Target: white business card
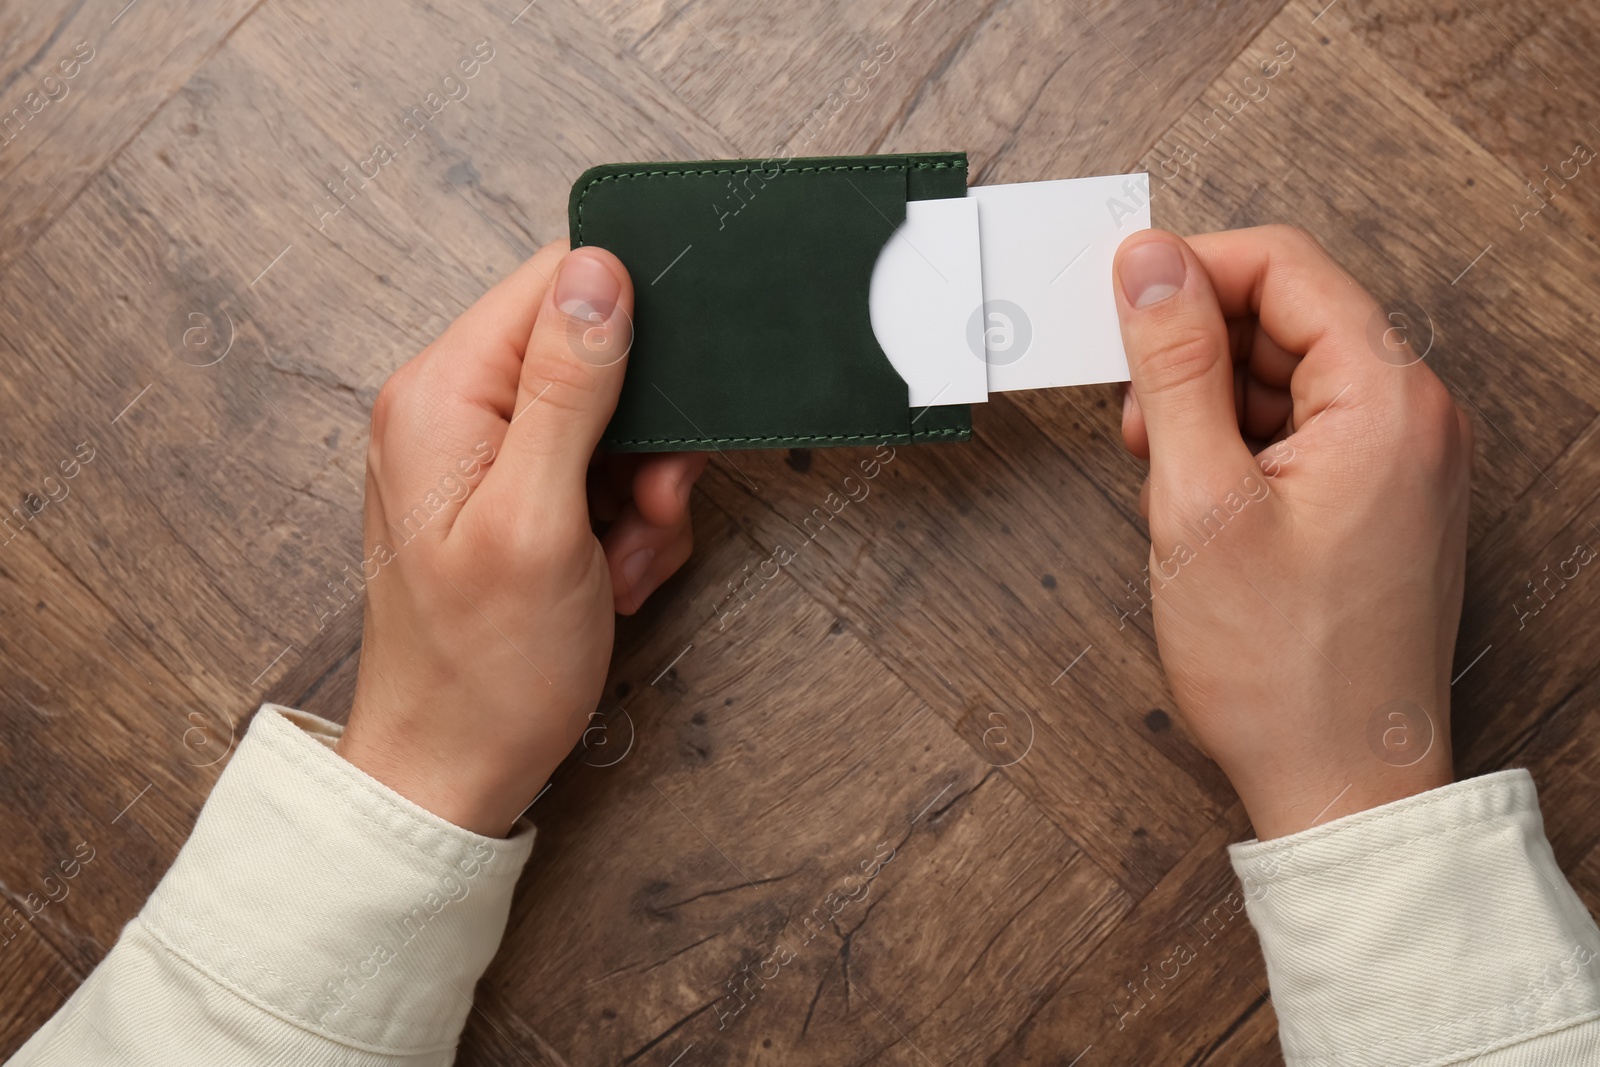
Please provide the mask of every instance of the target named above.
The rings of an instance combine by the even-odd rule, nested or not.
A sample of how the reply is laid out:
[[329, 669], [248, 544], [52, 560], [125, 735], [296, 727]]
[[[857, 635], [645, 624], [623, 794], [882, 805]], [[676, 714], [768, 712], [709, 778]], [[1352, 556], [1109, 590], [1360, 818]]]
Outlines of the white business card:
[[1130, 233], [1150, 227], [1148, 175], [1133, 174], [969, 188], [968, 197], [978, 202], [989, 392], [1127, 381], [1129, 376], [1112, 289], [1112, 260], [1117, 247]]
[[987, 368], [981, 349], [975, 353], [966, 340], [967, 321], [983, 304], [978, 204], [970, 199], [935, 199], [906, 202], [907, 218], [883, 248], [872, 275], [869, 304], [873, 330], [888, 359], [908, 385], [910, 407], [985, 402], [989, 391]]
[[908, 384], [911, 407], [982, 402], [992, 392], [1125, 381], [1129, 377], [1112, 288], [1111, 266], [1116, 249], [1129, 234], [1150, 227], [1149, 176], [1143, 173], [969, 188], [966, 199], [908, 201], [906, 220], [884, 247], [873, 273], [869, 303], [873, 330], [890, 361]]

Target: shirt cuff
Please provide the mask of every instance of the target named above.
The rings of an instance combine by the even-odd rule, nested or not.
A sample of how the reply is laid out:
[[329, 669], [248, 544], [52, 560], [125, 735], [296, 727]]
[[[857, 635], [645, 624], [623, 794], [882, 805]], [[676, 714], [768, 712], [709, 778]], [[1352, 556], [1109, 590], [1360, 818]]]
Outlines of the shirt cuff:
[[1230, 846], [1233, 867], [1244, 885], [1249, 916], [1262, 942], [1286, 1062], [1298, 1065], [1441, 1064], [1484, 1053], [1600, 1017], [1600, 932], [1557, 866], [1545, 836], [1533, 781], [1526, 770], [1510, 770], [1446, 786], [1280, 839]]
[[342, 727], [306, 713], [265, 704], [205, 803], [194, 831], [137, 919], [164, 946], [265, 1012], [347, 1045], [374, 1053], [411, 1054], [454, 1048], [468, 1013], [474, 986], [496, 952], [506, 923], [514, 885], [531, 852], [534, 831], [523, 823], [509, 840], [482, 837], [439, 818], [360, 771], [333, 751]]

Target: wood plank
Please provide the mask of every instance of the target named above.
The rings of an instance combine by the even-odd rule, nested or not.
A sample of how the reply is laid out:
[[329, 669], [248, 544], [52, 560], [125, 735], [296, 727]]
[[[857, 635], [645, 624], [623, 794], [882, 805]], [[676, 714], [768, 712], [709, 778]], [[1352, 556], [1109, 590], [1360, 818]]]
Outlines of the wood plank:
[[[1471, 534], [1479, 537], [1594, 416], [1599, 396], [1590, 361], [1557, 356], [1560, 372], [1530, 376], [1505, 350], [1582, 353], [1593, 320], [1583, 268], [1573, 259], [1511, 239], [1516, 226], [1502, 206], [1519, 195], [1516, 175], [1441, 116], [1433, 104], [1362, 43], [1359, 36], [1325, 19], [1312, 25], [1317, 7], [1297, 1], [1284, 10], [1145, 158], [1154, 175], [1175, 175], [1151, 197], [1159, 224], [1194, 231], [1290, 220], [1304, 227], [1388, 309], [1408, 313], [1435, 342], [1426, 358], [1474, 419], [1478, 432]], [[1472, 263], [1489, 244], [1495, 244], [1496, 258]]]
[[1064, 983], [1017, 1032], [996, 1063], [1067, 1062], [1092, 1046], [1094, 1063], [1200, 1063], [1262, 1007], [1267, 991], [1265, 967], [1245, 913], [1244, 893], [1224, 853], [1226, 844], [1248, 837], [1248, 822], [1238, 804], [1194, 843], [1194, 847], [1087, 958], [1076, 965]]
[[1277, 1036], [1277, 1019], [1269, 996], [1261, 1001], [1260, 1006], [1236, 1022], [1234, 1029], [1222, 1037], [1197, 1063], [1249, 1067], [1256, 1065], [1278, 1065], [1284, 1063]]
[[1593, 76], [1592, 58], [1600, 46], [1600, 28], [1589, 13], [1571, 4], [1478, 0], [1463, 6], [1404, 0], [1394, 4], [1355, 0], [1333, 10], [1328, 19], [1351, 29], [1433, 102], [1453, 123], [1507, 164], [1524, 184], [1519, 196], [1500, 205], [1500, 215], [1516, 220], [1519, 238], [1529, 229], [1592, 258], [1600, 245], [1600, 201], [1594, 193], [1595, 169], [1575, 147], [1600, 148], [1600, 91]]
[[[6, 546], [0, 616], [4, 623], [6, 657], [0, 669], [0, 762], [5, 768], [6, 789], [0, 803], [8, 828], [0, 883], [13, 908], [35, 893], [45, 899], [60, 886], [65, 894], [42, 909], [34, 927], [80, 978], [88, 973], [115, 941], [123, 924], [136, 913], [188, 834], [226, 754], [226, 723], [184, 689], [91, 590], [49, 555], [46, 540], [33, 530]], [[81, 872], [72, 878], [45, 883], [65, 863]], [[17, 570], [29, 577], [16, 583]]]
[[[12, 830], [0, 855], [0, 902], [16, 908], [80, 841], [97, 850], [61, 899], [0, 951], [0, 1053], [16, 1048], [95, 964], [169, 864], [256, 702], [265, 697], [343, 718], [359, 664], [360, 610], [327, 592], [356, 545], [368, 409], [380, 381], [534, 247], [564, 232], [565, 190], [587, 164], [614, 159], [963, 147], [987, 183], [1146, 167], [1157, 172], [1156, 222], [1185, 232], [1292, 218], [1313, 230], [1364, 285], [1437, 329], [1432, 361], [1477, 422], [1479, 455], [1454, 713], [1461, 774], [1520, 763], [1535, 772], [1554, 849], [1592, 909], [1600, 898], [1594, 711], [1600, 678], [1588, 633], [1600, 589], [1583, 568], [1529, 615], [1528, 591], [1600, 520], [1600, 368], [1591, 357], [1600, 226], [1585, 167], [1530, 219], [1525, 181], [1565, 158], [1600, 93], [1587, 71], [1600, 20], [1581, 6], [1233, 0], [1190, 12], [1114, 3], [801, 3], [440, 0], [428, 6], [138, 2], [0, 10], [0, 118], [81, 38], [98, 49], [63, 95], [0, 144], [0, 480], [13, 503], [65, 484], [0, 552], [0, 813]], [[690, 566], [620, 630], [600, 724], [533, 808], [541, 840], [464, 1040], [461, 1064], [747, 1062], [1094, 1062], [1277, 1063], [1275, 1016], [1222, 848], [1250, 832], [1227, 784], [1174, 720], [1148, 617], [1127, 594], [1146, 562], [1138, 464], [1121, 453], [1116, 387], [1009, 395], [977, 409], [975, 442], [900, 450], [866, 479], [872, 449], [719, 456], [694, 499], [700, 547]], [[861, 901], [826, 903], [882, 840], [896, 849]], [[481, 42], [493, 55], [437, 110], [425, 101]], [[788, 936], [796, 956], [729, 999]], [[1149, 976], [1191, 940], [1196, 954], [1175, 980]], [[180, 343], [196, 312], [215, 329], [201, 351]], [[396, 149], [373, 178], [351, 178], [381, 141]], [[67, 480], [60, 464], [87, 440], [96, 453]], [[1170, 169], [1180, 137], [1197, 149], [1192, 164]], [[415, 137], [401, 123], [419, 104], [430, 112]]]
[[[624, 656], [621, 673], [641, 681], [624, 698], [637, 738], [626, 759], [555, 788], [534, 810], [541, 843], [514, 912], [506, 949], [487, 981], [569, 1060], [668, 1062], [690, 1044], [714, 1058], [758, 1045], [780, 1057], [853, 1062], [905, 1041], [944, 1061], [987, 1057], [1057, 978], [1064, 960], [1100, 938], [1127, 906], [1127, 897], [996, 772], [951, 735], [911, 691], [881, 670], [848, 622], [810, 602], [797, 584], [783, 583], [763, 592], [767, 610], [719, 637], [709, 617], [667, 674], [660, 673], [666, 647], [654, 641]], [[933, 907], [964, 916], [961, 923], [929, 924]]]
[[[956, 148], [971, 153], [975, 182], [1014, 181], [1066, 176], [1134, 157], [1161, 128], [1160, 114], [1188, 102], [1281, 5], [1281, 0], [1234, 0], [1217, 8], [1172, 11], [1155, 20], [1126, 5], [1098, 2], [1055, 4], [1034, 0], [1017, 4], [857, 3], [838, 0], [778, 8], [757, 4], [681, 5], [673, 1], [642, 4], [589, 0], [589, 8], [677, 93], [749, 155], [764, 156], [784, 147], [798, 156], [859, 151], [913, 151]], [[994, 169], [1000, 156], [1030, 142], [1051, 145], [1051, 158], [1025, 152], [1021, 170]], [[1103, 121], [1112, 101], [1128, 122]], [[830, 28], [820, 41], [811, 34], [818, 23]], [[1049, 49], [1029, 47], [1048, 39]]]
[[1, 266], [28, 249], [69, 206], [83, 186], [123, 148], [162, 105], [183, 86], [240, 21], [256, 6], [257, 0], [198, 0], [194, 2], [92, 5], [66, 0], [10, 5], [0, 11], [0, 186], [6, 193], [0, 202]]
[[[253, 707], [267, 666], [283, 672], [342, 603], [329, 589], [355, 559], [367, 410], [378, 385], [522, 254], [485, 214], [508, 210], [491, 181], [516, 172], [517, 196], [536, 197], [541, 210], [529, 244], [560, 232], [566, 188], [578, 168], [572, 154], [547, 153], [539, 169], [475, 170], [452, 191], [450, 174], [509, 135], [533, 151], [579, 126], [618, 144], [657, 136], [639, 121], [634, 97], [666, 99], [618, 54], [584, 84], [565, 83], [569, 111], [501, 120], [510, 101], [548, 95], [556, 59], [576, 47], [600, 60], [606, 48], [573, 8], [549, 7], [540, 34], [507, 25], [504, 14], [479, 8], [471, 34], [441, 11], [411, 13], [409, 23], [375, 4], [347, 14], [322, 47], [331, 54], [362, 53], [362, 64], [346, 64], [372, 109], [328, 107], [330, 67], [302, 79], [306, 46], [291, 5], [275, 5], [270, 18], [250, 21], [211, 61], [201, 82], [166, 108], [41, 245], [8, 272], [0, 300], [0, 330], [24, 337], [38, 396], [61, 361], [75, 367], [82, 384], [67, 403], [105, 425], [142, 397], [106, 436], [125, 481], [90, 524], [62, 531], [61, 558], [96, 578], [97, 591], [182, 674], [192, 692], [218, 706]], [[480, 27], [502, 42], [496, 58], [482, 63], [468, 95], [440, 114], [363, 196], [319, 231], [307, 207], [326, 176], [399, 123], [403, 101], [421, 100], [473, 50]], [[188, 315], [236, 325], [200, 355], [175, 350]], [[86, 314], [40, 315], [71, 293], [116, 293]], [[219, 347], [229, 354], [214, 366], [193, 366]], [[180, 593], [170, 587], [174, 573], [194, 578]], [[445, 221], [434, 234], [405, 220]], [[458, 193], [485, 197], [484, 215]], [[570, 152], [615, 152], [579, 143]], [[660, 150], [679, 150], [683, 142], [666, 137]], [[365, 48], [388, 39], [394, 49]]]
[[1600, 912], [1600, 849], [1593, 849], [1578, 865], [1564, 869], [1577, 894], [1592, 915]]
[[[1477, 774], [1526, 759], [1539, 771], [1548, 765], [1552, 778], [1576, 774], [1583, 758], [1568, 760], [1562, 752], [1583, 740], [1570, 731], [1594, 709], [1592, 685], [1600, 670], [1592, 649], [1563, 635], [1582, 632], [1600, 600], [1600, 582], [1590, 580], [1600, 557], [1584, 566], [1580, 544], [1600, 553], [1600, 531], [1593, 528], [1600, 511], [1600, 422], [1591, 425], [1548, 470], [1551, 481], [1533, 482], [1502, 522], [1469, 552], [1469, 581], [1453, 691], [1453, 717], [1458, 770]], [[1592, 824], [1590, 799], [1579, 787], [1555, 809], [1572, 815], [1579, 841], [1593, 841], [1583, 824]], [[1566, 853], [1575, 859], [1586, 850], [1576, 845]], [[1556, 815], [1546, 820], [1558, 827], [1566, 820]]]
[[1172, 114], [1190, 105], [1283, 6], [1281, 0], [1248, 0], [1204, 7], [1174, 6], [1155, 19], [1137, 6], [1096, 0], [1058, 4], [1041, 1], [994, 7], [942, 60], [937, 79], [921, 84], [904, 117], [892, 128], [886, 143], [921, 147], [953, 132], [974, 156], [974, 185], [1127, 171], [1167, 126]]
[[[140, 835], [115, 853], [137, 873], [106, 885], [82, 928], [62, 927], [85, 974], [170, 863], [227, 753], [226, 732], [241, 732], [258, 699], [314, 645], [316, 709], [341, 716], [353, 675], [357, 614], [340, 611], [331, 637], [318, 624], [327, 589], [358, 540], [359, 482], [371, 396], [380, 380], [521, 255], [490, 217], [517, 210], [490, 185], [487, 165], [462, 179], [462, 189], [484, 198], [483, 214], [445, 185], [444, 174], [475, 151], [490, 156], [505, 130], [536, 146], [611, 110], [596, 136], [635, 141], [656, 136], [629, 116], [655, 91], [616, 60], [544, 127], [519, 128], [533, 116], [491, 121], [511, 101], [549, 94], [555, 57], [576, 46], [599, 57], [605, 49], [577, 17], [557, 39], [505, 28], [500, 12], [479, 11], [483, 24], [509, 39], [456, 108], [483, 107], [492, 117], [452, 144], [440, 116], [403, 161], [417, 169], [381, 191], [414, 198], [398, 216], [458, 222], [439, 230], [449, 249], [407, 221], [404, 257], [352, 279], [349, 266], [373, 228], [356, 223], [322, 244], [321, 260], [305, 254], [322, 235], [296, 214], [352, 146], [370, 145], [371, 111], [333, 105], [300, 75], [309, 44], [292, 22], [301, 12], [284, 3], [229, 41], [200, 76], [6, 273], [0, 287], [0, 332], [15, 350], [0, 397], [18, 444], [8, 457], [20, 492], [37, 486], [86, 437], [99, 451], [71, 484], [74, 493], [36, 518], [32, 535], [48, 545], [24, 557], [20, 541], [7, 550], [6, 601], [23, 634], [33, 632], [37, 587], [49, 574], [90, 617], [82, 621], [52, 594], [50, 641], [9, 641], [6, 694], [28, 694], [38, 710], [6, 717], [6, 756], [26, 768], [8, 779], [9, 822], [21, 827], [0, 877], [18, 883], [51, 855], [55, 839], [88, 819], [48, 798], [59, 779], [87, 783], [75, 792], [91, 816], [112, 817], [154, 777], [156, 785], [118, 825]], [[390, 30], [410, 46], [384, 55], [385, 72], [358, 71], [379, 92], [366, 102], [422, 98], [434, 81], [417, 72], [455, 70], [461, 28], [434, 11]], [[167, 333], [173, 314], [197, 310], [216, 320], [238, 311], [235, 347], [214, 367], [193, 367]], [[502, 173], [539, 192], [544, 236], [557, 230], [572, 157], [545, 156], [547, 169], [532, 176], [510, 159]], [[59, 718], [93, 741], [81, 752], [58, 752]], [[210, 740], [196, 753], [183, 744], [198, 737], [190, 715], [199, 715]], [[343, 40], [358, 45], [371, 27], [346, 20]], [[369, 4], [367, 23], [394, 16]]]
[[[1562, 869], [1572, 869], [1600, 845], [1600, 671], [1591, 668], [1586, 679], [1551, 706], [1539, 709], [1542, 713], [1530, 726], [1525, 741], [1502, 761], [1511, 765], [1525, 767], [1533, 774], [1539, 793], [1546, 834]], [[1515, 722], [1524, 717], [1513, 712], [1505, 717]], [[1589, 600], [1588, 613], [1592, 615], [1594, 600]], [[1568, 676], [1581, 673], [1568, 668]]]
[[[9, 1059], [25, 1041], [59, 1009], [83, 976], [65, 965], [51, 944], [38, 935], [30, 925], [8, 940], [0, 933], [0, 1056]], [[3, 902], [7, 913], [19, 906], [8, 891]], [[19, 930], [14, 919], [8, 931]]]
[[[982, 421], [977, 444], [894, 449], [892, 461], [878, 464], [870, 450], [830, 450], [807, 453], [802, 474], [774, 455], [740, 456], [739, 466], [759, 489], [720, 474], [706, 482], [707, 492], [730, 512], [743, 511], [750, 530], [777, 557], [781, 548], [794, 555], [772, 586], [794, 579], [851, 623], [908, 684], [979, 752], [999, 766], [1103, 867], [1116, 870], [1129, 892], [1144, 893], [1220, 810], [1222, 798], [1189, 779], [1145, 740], [1150, 704], [1128, 705], [1130, 690], [1159, 704], [1164, 688], [1148, 641], [1130, 639], [1075, 548], [1094, 543], [1119, 564], [1106, 570], [1137, 577], [1146, 551], [1138, 533], [1025, 419]], [[749, 605], [729, 617], [730, 630], [767, 611], [767, 584], [756, 578]], [[702, 610], [732, 611], [743, 601], [717, 589]], [[1145, 781], [1149, 788], [1127, 791], [1118, 783]]]

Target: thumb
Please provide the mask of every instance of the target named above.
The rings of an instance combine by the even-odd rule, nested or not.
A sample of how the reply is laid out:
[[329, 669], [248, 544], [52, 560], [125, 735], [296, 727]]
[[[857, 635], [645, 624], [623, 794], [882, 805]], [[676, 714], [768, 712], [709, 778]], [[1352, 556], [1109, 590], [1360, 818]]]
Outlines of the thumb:
[[1136, 400], [1148, 432], [1152, 476], [1159, 479], [1253, 462], [1238, 430], [1228, 329], [1210, 279], [1197, 257], [1182, 238], [1165, 231], [1147, 229], [1125, 240], [1114, 257], [1113, 268], [1115, 297]]
[[583, 498], [588, 463], [616, 407], [632, 337], [633, 288], [627, 270], [616, 256], [601, 248], [583, 247], [570, 251], [559, 263], [554, 282], [546, 291], [531, 332], [521, 368], [515, 405], [497, 467], [509, 471], [520, 492], [532, 484]]

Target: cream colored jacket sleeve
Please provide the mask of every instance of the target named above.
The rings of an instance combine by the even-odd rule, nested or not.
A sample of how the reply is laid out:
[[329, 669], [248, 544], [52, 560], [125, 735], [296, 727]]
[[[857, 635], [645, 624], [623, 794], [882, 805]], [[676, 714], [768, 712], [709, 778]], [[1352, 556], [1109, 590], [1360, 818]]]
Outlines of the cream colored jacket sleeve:
[[[13, 1060], [14, 1065], [383, 1065], [448, 1065], [470, 1007], [474, 984], [497, 950], [514, 884], [532, 849], [531, 829], [504, 841], [480, 837], [436, 818], [355, 769], [331, 750], [338, 728], [312, 716], [269, 706], [258, 715], [170, 871], [103, 963]], [[1295, 1067], [1474, 1064], [1515, 1067], [1600, 1064], [1600, 933], [1557, 868], [1547, 845], [1530, 776], [1515, 770], [1457, 784], [1274, 841], [1233, 846], [1232, 855], [1264, 950], [1286, 1058]]]
[[510, 839], [488, 839], [446, 823], [364, 774], [332, 751], [340, 727], [310, 715], [268, 705], [259, 712], [200, 813], [195, 830], [139, 915], [128, 924], [110, 953], [60, 1010], [12, 1059], [14, 1065], [59, 1067], [110, 1064], [211, 1067], [277, 1064], [389, 1067], [451, 1064], [477, 980], [496, 952], [506, 923], [513, 887], [532, 849], [533, 832], [524, 826]]
[[1558, 868], [1545, 835], [1532, 778], [1525, 770], [1511, 770], [1457, 783], [1279, 839], [1235, 845], [1229, 850], [1264, 952], [1283, 1051], [1289, 1067], [1358, 1067], [1472, 1064], [1482, 1067], [1576, 1067], [1600, 1063], [1600, 931]]

